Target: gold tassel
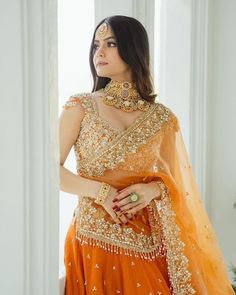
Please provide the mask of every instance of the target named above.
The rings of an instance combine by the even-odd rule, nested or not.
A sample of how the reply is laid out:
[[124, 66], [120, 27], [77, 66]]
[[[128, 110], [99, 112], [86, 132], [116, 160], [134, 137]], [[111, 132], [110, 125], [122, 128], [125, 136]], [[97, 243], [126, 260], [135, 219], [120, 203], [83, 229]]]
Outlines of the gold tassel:
[[165, 257], [166, 255], [166, 250], [163, 243], [161, 243], [160, 247], [150, 252], [140, 252], [126, 248], [125, 248], [102, 241], [89, 237], [85, 236], [77, 231], [76, 235], [76, 239], [82, 244], [80, 245], [88, 245], [94, 247], [98, 247], [108, 252], [115, 254], [123, 254], [126, 256], [140, 258], [146, 260], [152, 261], [154, 260], [158, 257]]

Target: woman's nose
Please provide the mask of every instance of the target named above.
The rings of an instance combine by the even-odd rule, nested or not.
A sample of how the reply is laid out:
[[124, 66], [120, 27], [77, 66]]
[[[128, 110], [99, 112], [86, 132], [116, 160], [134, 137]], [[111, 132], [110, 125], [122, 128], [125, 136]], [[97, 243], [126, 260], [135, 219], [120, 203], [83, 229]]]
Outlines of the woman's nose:
[[97, 56], [104, 56], [104, 51], [102, 47], [100, 47], [97, 51]]
[[101, 50], [98, 55], [99, 56], [104, 56], [104, 54]]

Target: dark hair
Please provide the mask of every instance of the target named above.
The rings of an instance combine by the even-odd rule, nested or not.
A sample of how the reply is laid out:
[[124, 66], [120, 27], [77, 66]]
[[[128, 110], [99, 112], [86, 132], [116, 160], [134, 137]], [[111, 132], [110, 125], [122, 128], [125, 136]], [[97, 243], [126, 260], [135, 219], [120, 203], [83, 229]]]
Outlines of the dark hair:
[[92, 73], [93, 79], [93, 87], [92, 91], [96, 91], [104, 87], [108, 84], [111, 79], [106, 77], [98, 77], [93, 63], [94, 49], [94, 42], [96, 31], [101, 24], [105, 22], [110, 26], [113, 32], [117, 42], [118, 52], [123, 61], [130, 66], [132, 74], [132, 79], [136, 84], [137, 89], [142, 98], [150, 102], [154, 102], [156, 95], [154, 94], [152, 80], [149, 65], [150, 67], [150, 59], [148, 35], [143, 25], [136, 19], [131, 17], [119, 15], [115, 15], [106, 18], [101, 21], [96, 27], [94, 32], [90, 49], [89, 59], [90, 63], [90, 68]]

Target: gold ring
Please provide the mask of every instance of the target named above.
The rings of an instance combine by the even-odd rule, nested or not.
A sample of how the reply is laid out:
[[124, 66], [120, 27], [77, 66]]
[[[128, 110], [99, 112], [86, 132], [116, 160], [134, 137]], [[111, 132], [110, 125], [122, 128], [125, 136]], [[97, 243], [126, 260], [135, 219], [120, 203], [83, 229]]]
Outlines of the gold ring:
[[131, 203], [137, 202], [140, 198], [140, 195], [136, 192], [132, 192], [129, 196], [129, 201], [130, 199]]

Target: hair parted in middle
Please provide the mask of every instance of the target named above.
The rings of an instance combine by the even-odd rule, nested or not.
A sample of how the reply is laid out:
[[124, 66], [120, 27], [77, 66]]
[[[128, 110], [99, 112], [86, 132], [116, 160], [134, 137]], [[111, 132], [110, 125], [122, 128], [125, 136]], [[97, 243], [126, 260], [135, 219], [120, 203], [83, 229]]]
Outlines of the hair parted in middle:
[[116, 39], [117, 44], [118, 52], [121, 58], [124, 62], [130, 66], [132, 74], [132, 81], [136, 83], [137, 90], [143, 99], [150, 102], [154, 102], [156, 95], [154, 92], [152, 79], [150, 71], [150, 60], [149, 45], [148, 36], [146, 30], [142, 24], [136, 19], [131, 17], [120, 15], [115, 15], [106, 18], [99, 22], [94, 31], [93, 37], [91, 43], [89, 57], [90, 67], [93, 79], [93, 87], [92, 91], [96, 91], [105, 87], [109, 83], [111, 79], [107, 77], [98, 77], [93, 63], [94, 49], [94, 43], [96, 32], [102, 23], [107, 23], [110, 27], [113, 32]]

